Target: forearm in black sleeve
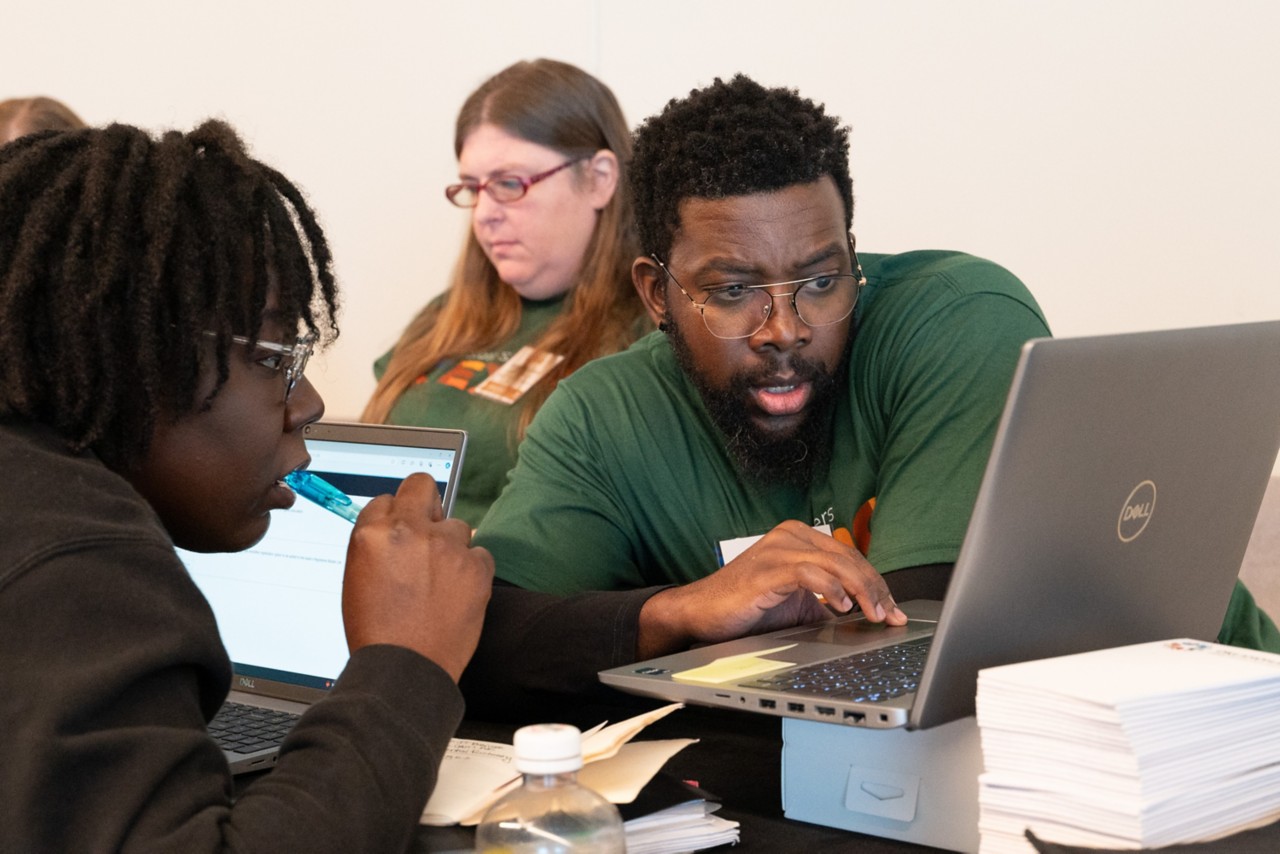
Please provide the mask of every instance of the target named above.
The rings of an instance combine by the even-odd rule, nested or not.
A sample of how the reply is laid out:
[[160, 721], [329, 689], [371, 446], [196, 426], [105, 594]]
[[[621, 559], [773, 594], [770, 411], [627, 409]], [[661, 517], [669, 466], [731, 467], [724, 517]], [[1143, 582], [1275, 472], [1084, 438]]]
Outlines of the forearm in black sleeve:
[[307, 711], [285, 740], [276, 769], [253, 783], [236, 802], [226, 829], [228, 836], [271, 841], [275, 851], [405, 851], [417, 825], [416, 820], [433, 789], [445, 750], [463, 715], [463, 701], [448, 674], [435, 663], [403, 647], [374, 644], [355, 651], [330, 695]]
[[897, 603], [901, 603], [919, 599], [943, 601], [950, 580], [954, 564], [946, 563], [907, 567], [885, 573], [883, 577]]
[[532, 719], [573, 702], [624, 703], [627, 697], [600, 684], [597, 671], [635, 661], [640, 608], [646, 600], [660, 590], [661, 586], [625, 591], [592, 591], [565, 597], [528, 590], [496, 580], [479, 645], [461, 681], [469, 718], [513, 720], [513, 715]]
[[[642, 702], [600, 684], [598, 671], [635, 661], [640, 611], [646, 601], [665, 587], [659, 586], [626, 591], [591, 591], [567, 597], [527, 590], [496, 579], [479, 645], [460, 682], [469, 718], [514, 721], [520, 719], [536, 720], [565, 710], [567, 704], [580, 703], [635, 705]], [[915, 599], [943, 599], [951, 573], [951, 563], [903, 568], [884, 575], [897, 602]]]

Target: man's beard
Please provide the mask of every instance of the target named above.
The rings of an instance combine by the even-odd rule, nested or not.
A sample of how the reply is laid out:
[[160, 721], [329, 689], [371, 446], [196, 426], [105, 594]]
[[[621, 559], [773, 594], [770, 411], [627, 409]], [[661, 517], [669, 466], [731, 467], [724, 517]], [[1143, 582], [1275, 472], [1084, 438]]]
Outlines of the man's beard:
[[[806, 489], [817, 474], [825, 473], [832, 455], [833, 417], [837, 400], [838, 378], [843, 375], [848, 356], [847, 349], [835, 374], [827, 372], [820, 363], [795, 354], [784, 360], [776, 354], [762, 367], [750, 373], [733, 375], [726, 389], [711, 388], [696, 369], [690, 349], [674, 319], [668, 313], [664, 325], [678, 363], [699, 392], [705, 406], [713, 421], [726, 437], [726, 448], [746, 478], [761, 483], [780, 483]], [[763, 378], [776, 374], [783, 364], [789, 365], [798, 380], [810, 382], [812, 390], [802, 421], [785, 435], [768, 432], [754, 423], [744, 403], [750, 388]]]

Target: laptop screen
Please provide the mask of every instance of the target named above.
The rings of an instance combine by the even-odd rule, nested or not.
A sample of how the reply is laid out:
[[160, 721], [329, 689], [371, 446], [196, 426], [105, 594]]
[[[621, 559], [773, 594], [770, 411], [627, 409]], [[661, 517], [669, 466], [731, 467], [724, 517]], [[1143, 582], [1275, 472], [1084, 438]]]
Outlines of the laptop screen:
[[[179, 550], [179, 555], [211, 605], [237, 677], [309, 689], [329, 689], [345, 666], [348, 654], [341, 612], [341, 595], [346, 549], [353, 524], [301, 497], [290, 509], [273, 511], [269, 532], [254, 548], [238, 553], [204, 554]], [[306, 428], [311, 471], [348, 494], [359, 508], [379, 494], [394, 493], [403, 477], [422, 470], [435, 477], [447, 511], [451, 508], [465, 447], [465, 434], [460, 431], [355, 424], [319, 423]], [[249, 683], [237, 678], [238, 688]]]

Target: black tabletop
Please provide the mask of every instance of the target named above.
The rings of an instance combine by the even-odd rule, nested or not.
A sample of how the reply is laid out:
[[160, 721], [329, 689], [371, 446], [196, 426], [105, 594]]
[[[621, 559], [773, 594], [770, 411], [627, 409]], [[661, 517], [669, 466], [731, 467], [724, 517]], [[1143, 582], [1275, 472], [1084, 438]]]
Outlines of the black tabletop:
[[[810, 851], [874, 854], [939, 851], [923, 846], [783, 818], [781, 792], [781, 719], [769, 716], [688, 706], [654, 723], [638, 735], [636, 739], [698, 738], [698, 742], [679, 752], [664, 766], [664, 772], [695, 783], [719, 799], [723, 806], [716, 815], [740, 822], [740, 842], [736, 847], [716, 849], [735, 853]], [[471, 840], [470, 828], [421, 828], [413, 851], [438, 853], [470, 850]], [[510, 743], [516, 725], [464, 720], [459, 737]], [[606, 720], [613, 723], [635, 714], [637, 710], [599, 709], [605, 717], [590, 718], [594, 710], [582, 710], [571, 723], [585, 727]]]

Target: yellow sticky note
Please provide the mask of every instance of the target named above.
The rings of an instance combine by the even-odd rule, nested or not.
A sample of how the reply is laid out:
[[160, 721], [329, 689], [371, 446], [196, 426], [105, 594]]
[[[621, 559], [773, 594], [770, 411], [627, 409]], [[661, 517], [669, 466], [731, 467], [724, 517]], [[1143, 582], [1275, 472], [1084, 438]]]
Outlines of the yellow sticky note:
[[778, 653], [794, 647], [794, 643], [770, 649], [724, 657], [716, 660], [709, 664], [672, 674], [672, 679], [679, 681], [717, 684], [749, 677], [777, 669], [794, 666], [794, 662], [788, 662], [764, 659], [762, 656]]

